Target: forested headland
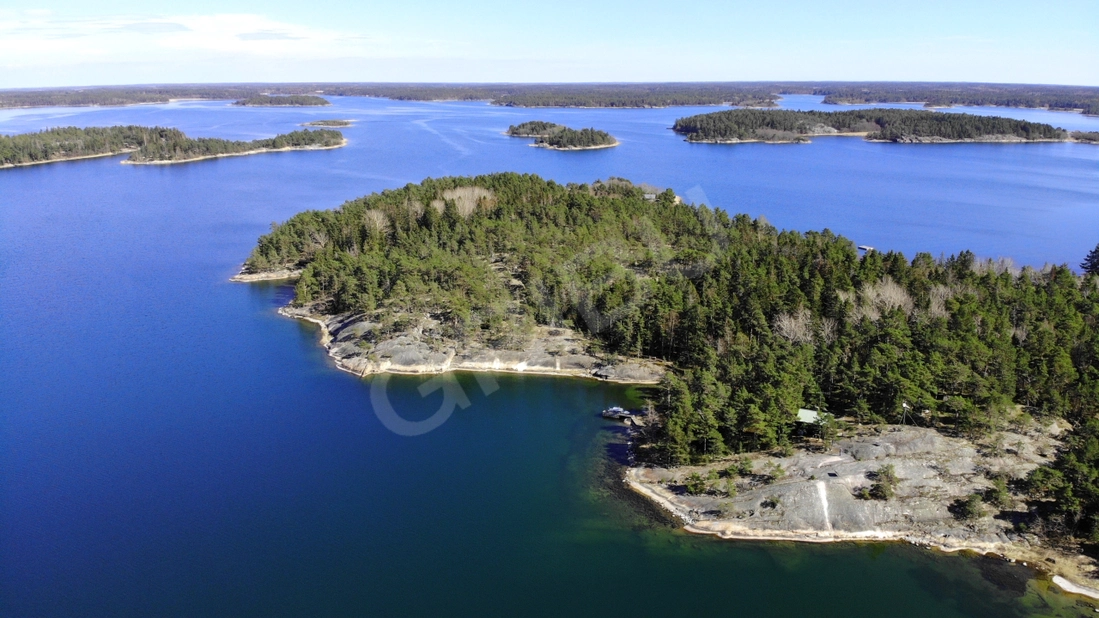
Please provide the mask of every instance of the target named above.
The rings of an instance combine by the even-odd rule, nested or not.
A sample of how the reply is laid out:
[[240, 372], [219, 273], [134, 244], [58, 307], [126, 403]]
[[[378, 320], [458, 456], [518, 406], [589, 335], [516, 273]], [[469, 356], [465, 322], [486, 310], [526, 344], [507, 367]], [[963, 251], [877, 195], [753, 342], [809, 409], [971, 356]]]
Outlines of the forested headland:
[[74, 159], [130, 153], [129, 163], [179, 162], [235, 154], [287, 149], [331, 148], [344, 144], [343, 134], [333, 130], [296, 131], [271, 138], [249, 141], [238, 141], [213, 138], [190, 138], [176, 128], [129, 126], [79, 128], [75, 127], [54, 128], [35, 133], [0, 137], [0, 168]]
[[327, 106], [332, 104], [322, 97], [312, 95], [271, 95], [261, 94], [238, 100], [233, 104], [240, 106]]
[[785, 142], [805, 141], [812, 135], [865, 134], [866, 139], [895, 142], [948, 141], [1063, 141], [1068, 139], [1067, 131], [1049, 125], [1006, 118], [917, 110], [871, 109], [835, 112], [777, 110], [729, 110], [681, 118], [674, 123], [673, 131], [685, 135], [690, 142], [726, 142], [731, 143], [748, 141]]
[[851, 241], [832, 233], [780, 231], [761, 219], [680, 203], [670, 190], [647, 202], [641, 189], [621, 180], [564, 186], [531, 175], [499, 174], [474, 178], [444, 178], [360, 198], [331, 211], [304, 211], [261, 237], [245, 268], [252, 272], [302, 268], [294, 303], [322, 303], [328, 313], [358, 312], [379, 324], [399, 324], [413, 314], [431, 314], [452, 337], [480, 338], [501, 346], [516, 345], [534, 323], [580, 329], [603, 353], [668, 360], [676, 367], [654, 398], [654, 420], [639, 438], [638, 456], [665, 464], [705, 462], [737, 453], [786, 445], [794, 441], [798, 407], [826, 411], [856, 424], [913, 422], [948, 434], [976, 436], [1037, 420], [1064, 419], [1077, 428], [1053, 466], [1039, 469], [1027, 481], [1034, 509], [1051, 531], [1099, 539], [1099, 292], [1099, 275], [1079, 276], [1066, 266], [1016, 269], [1007, 262], [981, 261], [965, 250], [949, 258], [871, 251], [861, 256]]
[[618, 146], [617, 140], [607, 132], [591, 128], [577, 130], [562, 125], [541, 121], [530, 121], [517, 125], [513, 125], [508, 128], [507, 135], [518, 137], [532, 137], [536, 138], [534, 145], [547, 148], [561, 150], [576, 150], [597, 149]]

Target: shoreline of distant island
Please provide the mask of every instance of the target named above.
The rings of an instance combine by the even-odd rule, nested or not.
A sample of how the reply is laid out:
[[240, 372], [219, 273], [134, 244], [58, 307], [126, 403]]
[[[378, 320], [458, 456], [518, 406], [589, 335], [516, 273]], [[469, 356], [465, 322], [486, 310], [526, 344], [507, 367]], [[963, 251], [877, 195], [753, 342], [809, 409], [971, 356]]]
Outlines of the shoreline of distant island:
[[294, 146], [278, 148], [257, 149], [241, 152], [205, 155], [184, 159], [139, 161], [125, 160], [120, 163], [126, 165], [167, 165], [196, 162], [204, 160], [272, 153], [299, 151], [312, 151], [329, 150], [341, 148], [349, 143], [345, 137], [339, 144], [320, 146]]
[[472, 84], [350, 83], [114, 86], [33, 90], [0, 90], [0, 108], [20, 108], [54, 106], [114, 106], [131, 104], [166, 103], [175, 100], [217, 100], [242, 101], [255, 96], [282, 97], [363, 96], [403, 101], [486, 101], [493, 105], [530, 108], [663, 108], [681, 106], [729, 105], [744, 108], [772, 108], [783, 95], [822, 95], [825, 105], [919, 104], [929, 109], [940, 107], [1007, 107], [1099, 115], [1099, 87], [1010, 84], [912, 82], [769, 82], [754, 82], [574, 84]]
[[331, 128], [345, 128], [353, 126], [355, 122], [354, 120], [336, 119], [327, 119], [325, 120], [317, 120], [301, 123], [300, 126], [310, 127]]
[[105, 127], [60, 127], [37, 132], [10, 136], [0, 134], [0, 169], [129, 154], [123, 164], [140, 165], [184, 163], [218, 158], [297, 150], [327, 150], [345, 146], [348, 140], [338, 131], [328, 129], [300, 130], [263, 139], [244, 141], [213, 138], [190, 138], [177, 129], [131, 125]]
[[126, 149], [128, 150], [116, 151], [65, 158], [15, 163], [8, 163], [0, 164], [0, 169], [9, 169], [22, 167], [26, 167], [56, 163], [93, 159], [117, 156], [134, 152], [137, 149]]
[[[1051, 143], [1073, 143], [1096, 144], [1092, 140], [1066, 139], [1013, 139], [1009, 136], [990, 136], [983, 138], [968, 139], [916, 138], [909, 140], [898, 140], [866, 139], [868, 132], [856, 133], [825, 133], [801, 134], [805, 138], [852, 137], [862, 137], [868, 143], [914, 144], [956, 144], [979, 143], [1018, 144]], [[753, 143], [774, 145], [793, 144], [812, 144], [812, 139], [791, 140], [735, 139], [715, 139], [683, 140], [693, 144], [724, 145], [746, 144]]]
[[618, 147], [621, 143], [616, 140], [612, 143], [587, 146], [577, 146], [573, 147], [559, 146], [554, 146], [544, 143], [537, 143], [529, 144], [530, 147], [538, 148], [542, 148], [550, 150], [563, 151], [572, 151], [595, 150]]
[[1076, 131], [1072, 132], [1046, 124], [996, 116], [891, 108], [869, 108], [844, 111], [760, 110], [735, 109], [694, 115], [677, 119], [671, 129], [690, 143], [718, 144], [767, 143], [809, 143], [813, 137], [862, 137], [865, 141], [904, 144], [1009, 143], [1074, 142], [1099, 143], [1099, 133]]
[[315, 107], [330, 106], [331, 102], [319, 96], [313, 95], [278, 95], [259, 94], [235, 101], [232, 105], [246, 107]]

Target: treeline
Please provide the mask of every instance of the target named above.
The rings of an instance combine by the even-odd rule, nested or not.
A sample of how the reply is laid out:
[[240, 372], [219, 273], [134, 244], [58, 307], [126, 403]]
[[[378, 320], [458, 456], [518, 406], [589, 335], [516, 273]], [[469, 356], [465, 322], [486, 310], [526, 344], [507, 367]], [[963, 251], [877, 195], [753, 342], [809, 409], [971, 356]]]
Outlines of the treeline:
[[39, 132], [12, 136], [0, 135], [0, 166], [20, 165], [84, 157], [117, 154], [137, 150], [159, 132], [166, 129], [132, 126], [118, 126], [102, 128], [85, 128], [69, 127], [49, 129]]
[[323, 106], [332, 105], [329, 101], [321, 97], [314, 95], [273, 95], [261, 94], [238, 100], [234, 102], [234, 105], [243, 106]]
[[1099, 114], [1099, 88], [1093, 87], [1013, 84], [982, 84], [887, 83], [883, 84], [835, 84], [812, 87], [812, 94], [824, 95], [824, 102], [834, 104], [861, 104], [919, 102], [929, 106], [996, 106], [1030, 108], [1047, 108], [1055, 110], [1081, 110], [1087, 114]]
[[1022, 107], [1049, 107], [1053, 109], [1081, 109], [1090, 114], [1099, 114], [1099, 88], [1087, 87], [998, 84], [964, 84], [867, 82], [727, 82], [715, 83], [555, 84], [407, 84], [331, 83], [142, 86], [0, 91], [0, 107], [23, 107], [81, 105], [120, 105], [140, 103], [162, 103], [172, 99], [238, 100], [262, 94], [279, 95], [302, 95], [367, 96], [406, 100], [487, 100], [497, 105], [532, 107], [654, 107], [727, 104], [756, 107], [772, 107], [780, 94], [815, 94], [824, 96], [827, 103], [926, 102], [930, 105], [996, 105]]
[[591, 128], [577, 130], [562, 126], [560, 130], [555, 131], [544, 137], [538, 137], [535, 144], [557, 149], [574, 149], [593, 148], [617, 145], [617, 140], [607, 132]]
[[772, 110], [730, 110], [681, 118], [674, 123], [673, 130], [687, 136], [687, 141], [736, 141], [753, 140], [776, 141], [798, 141], [806, 136], [832, 133], [867, 133], [867, 139], [899, 142], [914, 138], [939, 138], [947, 140], [979, 139], [991, 136], [1012, 136], [1028, 140], [1065, 140], [1068, 136], [1064, 130], [1049, 125], [1006, 118], [917, 110], [872, 109], [835, 112]]
[[510, 125], [506, 133], [511, 136], [522, 137], [544, 137], [549, 135], [554, 132], [559, 131], [565, 128], [565, 126], [554, 123], [542, 121], [529, 121], [515, 125]]
[[338, 146], [343, 143], [342, 132], [331, 130], [301, 130], [268, 138], [249, 141], [227, 140], [215, 138], [190, 138], [175, 129], [161, 129], [154, 139], [150, 140], [129, 156], [129, 160], [136, 163], [164, 161], [180, 161], [256, 151], [275, 150], [291, 148], [321, 148]]
[[1070, 134], [1072, 139], [1081, 142], [1093, 143], [1094, 144], [1099, 143], [1099, 132], [1094, 131], [1090, 132], [1078, 131], [1074, 131]]
[[[851, 242], [828, 231], [802, 233], [777, 230], [762, 220], [679, 203], [669, 190], [650, 202], [627, 181], [563, 186], [530, 175], [502, 174], [473, 178], [445, 178], [361, 198], [334, 210], [302, 212], [261, 238], [247, 263], [247, 269], [305, 268], [296, 288], [296, 303], [323, 301], [330, 312], [365, 312], [381, 323], [410, 311], [432, 313], [452, 336], [481, 337], [518, 320], [585, 330], [606, 353], [665, 358], [676, 366], [655, 399], [656, 419], [639, 438], [639, 455], [666, 464], [690, 463], [791, 443], [799, 406], [825, 411], [858, 423], [903, 422], [980, 435], [1033, 419], [1062, 418], [1083, 429], [1056, 466], [1032, 477], [1035, 494], [1073, 498], [1049, 514], [1078, 534], [1091, 534], [1099, 520], [1099, 430], [1093, 420], [1099, 410], [1099, 276], [1078, 276], [1063, 265], [1037, 270], [978, 260], [968, 251], [946, 259], [871, 251], [861, 257]], [[508, 285], [512, 273], [523, 286]]]
[[604, 84], [538, 85], [510, 87], [489, 97], [495, 105], [523, 107], [602, 107], [643, 108], [700, 105], [725, 105], [767, 107], [776, 106], [777, 95], [754, 84], [672, 84]]
[[142, 103], [163, 103], [174, 99], [236, 100], [262, 95], [317, 95], [382, 97], [397, 100], [487, 100], [496, 105], [528, 107], [622, 107], [633, 108], [722, 104], [764, 106], [773, 106], [777, 98], [768, 88], [749, 83], [705, 84], [679, 83], [649, 84], [480, 84], [461, 85], [441, 84], [345, 84], [315, 83], [311, 84], [249, 84], [222, 86], [156, 86], [0, 91], [0, 107], [119, 105]]
[[332, 130], [298, 131], [266, 139], [250, 141], [236, 141], [211, 138], [189, 138], [178, 129], [132, 126], [85, 128], [69, 127], [50, 129], [35, 133], [12, 136], [0, 136], [0, 166], [10, 166], [131, 152], [129, 159], [134, 162], [174, 161], [257, 150], [336, 146], [343, 142], [342, 134]]

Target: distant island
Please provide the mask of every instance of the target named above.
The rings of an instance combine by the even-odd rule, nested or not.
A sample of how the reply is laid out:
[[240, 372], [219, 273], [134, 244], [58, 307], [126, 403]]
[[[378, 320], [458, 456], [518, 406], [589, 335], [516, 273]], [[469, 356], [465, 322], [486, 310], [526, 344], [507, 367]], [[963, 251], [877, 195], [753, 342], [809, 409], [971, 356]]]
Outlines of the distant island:
[[312, 95], [282, 95], [274, 96], [261, 94], [238, 100], [233, 104], [240, 106], [327, 106], [332, 104], [322, 97]]
[[354, 122], [351, 120], [335, 119], [328, 119], [324, 120], [317, 120], [304, 123], [301, 126], [313, 127], [344, 128], [352, 126]]
[[220, 100], [245, 100], [258, 95], [303, 96], [307, 95], [362, 96], [421, 101], [441, 100], [488, 101], [494, 105], [518, 107], [587, 107], [638, 108], [709, 105], [728, 105], [744, 107], [775, 107], [781, 95], [808, 94], [822, 96], [828, 104], [920, 102], [928, 106], [970, 105], [1041, 108], [1099, 114], [1099, 87], [1015, 84], [868, 82], [713, 82], [709, 83], [555, 84], [410, 84], [343, 83], [217, 85], [118, 86], [0, 91], [0, 108], [11, 107], [118, 105], [161, 103], [179, 99]]
[[536, 138], [534, 146], [558, 150], [587, 150], [607, 148], [619, 145], [618, 141], [611, 135], [603, 131], [592, 128], [577, 130], [554, 123], [542, 121], [531, 121], [510, 126], [506, 134], [515, 137], [532, 137]]
[[680, 118], [674, 124], [673, 131], [686, 136], [688, 142], [728, 144], [751, 142], [782, 143], [808, 142], [812, 136], [861, 136], [868, 140], [902, 143], [1069, 141], [1069, 133], [1050, 125], [1005, 118], [916, 110], [886, 109], [871, 109], [834, 112], [775, 110], [731, 110]]
[[831, 104], [922, 103], [927, 107], [980, 106], [1029, 108], [1041, 108], [1053, 110], [1079, 112], [1090, 115], [1099, 115], [1099, 88], [1079, 86], [1032, 85], [1019, 84], [911, 83], [839, 83], [815, 86], [810, 94], [824, 95], [823, 103]]
[[290, 150], [307, 150], [336, 148], [346, 144], [341, 132], [331, 130], [297, 131], [265, 139], [246, 141], [227, 140], [214, 138], [190, 138], [176, 128], [130, 126], [78, 128], [70, 127], [50, 129], [35, 133], [0, 137], [0, 168], [5, 168], [131, 153], [125, 164], [159, 164], [180, 163], [212, 158]]
[[853, 241], [829, 232], [778, 230], [763, 219], [679, 202], [671, 190], [653, 194], [623, 179], [563, 185], [528, 174], [503, 173], [471, 178], [430, 179], [346, 202], [334, 210], [304, 211], [260, 237], [237, 280], [296, 277], [294, 299], [281, 313], [321, 325], [321, 341], [340, 368], [360, 376], [386, 372], [428, 374], [457, 370], [538, 373], [658, 384], [643, 409], [626, 414], [634, 464], [623, 474], [630, 486], [679, 516], [690, 531], [730, 538], [815, 541], [898, 540], [934, 547], [996, 553], [1097, 589], [1095, 562], [1084, 550], [1099, 538], [1099, 403], [1097, 274], [1078, 275], [1065, 265], [1018, 269], [1004, 261], [979, 260], [968, 250], [949, 257], [857, 250]]

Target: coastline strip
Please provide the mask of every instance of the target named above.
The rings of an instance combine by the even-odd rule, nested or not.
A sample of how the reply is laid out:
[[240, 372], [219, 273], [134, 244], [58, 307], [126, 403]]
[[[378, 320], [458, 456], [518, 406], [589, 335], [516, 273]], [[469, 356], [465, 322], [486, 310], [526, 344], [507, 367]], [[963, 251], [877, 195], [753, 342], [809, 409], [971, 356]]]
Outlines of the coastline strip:
[[391, 364], [381, 363], [375, 371], [357, 371], [346, 366], [329, 345], [333, 338], [325, 320], [314, 316], [291, 313], [288, 306], [278, 308], [278, 313], [285, 317], [307, 321], [319, 326], [321, 331], [320, 342], [338, 369], [362, 378], [371, 375], [385, 374], [400, 375], [434, 375], [451, 372], [488, 373], [498, 373], [591, 379], [601, 382], [634, 385], [644, 385], [649, 386], [659, 384], [659, 380], [650, 381], [638, 380], [627, 380], [600, 377], [587, 370], [575, 369], [550, 370], [542, 369], [511, 368], [495, 365], [487, 367], [479, 366], [455, 366], [449, 361], [438, 368], [414, 369], [402, 369]]
[[[919, 547], [949, 553], [968, 551], [983, 555], [992, 555], [1031, 567], [1040, 572], [1048, 572], [1048, 566], [1041, 563], [1040, 559], [1005, 544], [964, 543], [950, 544], [928, 536], [894, 531], [870, 530], [851, 532], [838, 531], [753, 529], [743, 526], [732, 527], [728, 521], [713, 521], [722, 525], [722, 529], [708, 526], [692, 517], [689, 512], [644, 484], [633, 478], [634, 470], [627, 468], [624, 481], [631, 489], [649, 499], [685, 523], [682, 529], [693, 534], [715, 536], [724, 540], [763, 542], [782, 542], [813, 543], [904, 542]], [[1099, 589], [1072, 582], [1062, 575], [1054, 574], [1051, 579], [1053, 584], [1065, 592], [1099, 600]]]
[[249, 283], [263, 281], [280, 281], [296, 279], [300, 277], [302, 270], [296, 270], [284, 269], [280, 270], [260, 273], [245, 273], [243, 270], [229, 279], [230, 282]]
[[89, 155], [85, 155], [74, 157], [68, 157], [23, 163], [11, 164], [12, 163], [0, 165], [0, 169], [6, 169], [39, 165], [45, 164], [79, 160], [108, 157], [135, 152], [137, 149], [125, 149], [125, 150]]
[[139, 161], [124, 160], [120, 163], [131, 165], [167, 165], [193, 162], [202, 160], [270, 153], [297, 151], [328, 150], [340, 148], [347, 145], [348, 141], [345, 137], [340, 144], [329, 146], [318, 146], [288, 147], [276, 149], [260, 149], [235, 153], [228, 153], [203, 156], [185, 159], [173, 160]]
[[617, 140], [612, 144], [608, 144], [588, 146], [572, 147], [564, 147], [552, 146], [542, 143], [538, 143], [530, 144], [530, 147], [550, 149], [548, 150], [567, 151], [596, 150], [616, 147], [621, 144]]

